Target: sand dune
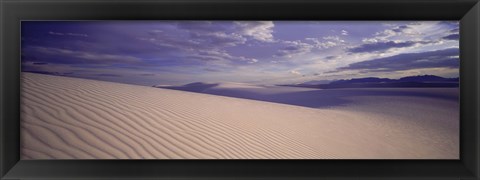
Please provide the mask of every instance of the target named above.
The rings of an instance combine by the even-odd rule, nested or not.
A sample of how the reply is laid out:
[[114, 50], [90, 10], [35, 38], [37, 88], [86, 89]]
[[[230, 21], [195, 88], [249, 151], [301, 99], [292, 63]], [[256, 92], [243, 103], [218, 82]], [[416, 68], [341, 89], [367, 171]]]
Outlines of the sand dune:
[[[304, 107], [293, 104], [260, 101], [158, 88], [29, 73], [22, 73], [21, 112], [21, 159], [28, 159], [418, 159], [457, 159], [459, 154], [458, 141], [458, 102], [451, 99], [432, 96], [392, 96], [388, 93], [376, 95], [351, 96], [340, 98], [349, 103], [332, 106], [331, 108]], [[283, 93], [305, 93], [309, 95], [310, 90], [291, 91], [284, 88]], [[450, 94], [445, 90], [437, 90], [433, 94]], [[238, 83], [230, 88], [237, 89], [245, 86]], [[417, 93], [421, 90], [411, 90]]]

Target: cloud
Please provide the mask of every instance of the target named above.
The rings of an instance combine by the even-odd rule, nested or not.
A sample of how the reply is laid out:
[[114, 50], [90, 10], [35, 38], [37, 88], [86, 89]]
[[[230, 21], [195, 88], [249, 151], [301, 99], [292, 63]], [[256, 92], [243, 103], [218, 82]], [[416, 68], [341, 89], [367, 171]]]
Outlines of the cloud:
[[185, 57], [196, 60], [207, 61], [222, 61], [230, 59], [231, 59], [234, 57], [229, 54], [225, 52], [220, 51], [208, 50], [202, 50], [192, 54]]
[[409, 26], [405, 25], [400, 25], [402, 26], [397, 26], [390, 30], [397, 33], [405, 32], [404, 31], [410, 28]]
[[376, 41], [378, 42], [373, 42], [361, 45], [356, 47], [350, 48], [346, 51], [353, 53], [377, 52], [384, 52], [391, 49], [396, 48], [402, 48], [414, 46], [418, 44], [426, 44], [431, 43], [433, 42], [423, 41], [390, 41], [380, 42]]
[[201, 42], [203, 44], [209, 44], [215, 47], [222, 47], [235, 46], [239, 44], [243, 44], [246, 42], [246, 38], [245, 38], [238, 34], [234, 33], [226, 34], [228, 33], [222, 32], [209, 32], [203, 33], [195, 32], [191, 32], [191, 37], [198, 41], [194, 42], [196, 41], [190, 41], [197, 44]]
[[64, 36], [66, 34], [62, 33], [54, 32], [50, 31], [49, 34], [52, 35]]
[[217, 29], [211, 26], [207, 32], [206, 27], [199, 28], [201, 30], [195, 29], [183, 29], [188, 27], [190, 28], [194, 28], [201, 25], [189, 26], [182, 24], [183, 35], [181, 32], [174, 32], [158, 30], [153, 30], [149, 32], [150, 37], [138, 38], [141, 40], [148, 41], [162, 47], [168, 47], [182, 50], [185, 49], [213, 49], [211, 48], [220, 49], [226, 47], [236, 46], [236, 45], [245, 43], [247, 39], [236, 33], [229, 33], [221, 31], [220, 32], [221, 28]]
[[341, 30], [341, 35], [347, 36], [348, 35], [349, 35], [348, 31], [344, 30]]
[[376, 38], [363, 38], [362, 41], [364, 43], [376, 43], [380, 41], [382, 41]]
[[341, 58], [343, 56], [336, 55], [338, 56], [331, 55], [333, 56], [327, 56], [323, 58], [327, 60], [332, 60]]
[[339, 37], [337, 36], [325, 36], [327, 37], [323, 37], [321, 40], [317, 38], [305, 38], [305, 40], [312, 41], [314, 46], [315, 47], [319, 49], [326, 49], [338, 46], [344, 45], [345, 43], [345, 41]]
[[41, 62], [32, 62], [33, 65], [46, 65], [49, 63]]
[[257, 63], [258, 61], [258, 59], [252, 58], [247, 58], [247, 63], [254, 64], [252, 63]]
[[258, 61], [258, 60], [254, 58], [250, 58], [242, 56], [233, 56], [228, 53], [228, 52], [221, 50], [199, 50], [195, 53], [187, 56], [186, 57], [193, 60], [198, 60], [206, 62], [215, 62], [218, 64], [221, 62], [227, 64], [231, 62], [238, 63], [245, 63], [250, 64], [259, 62]]
[[296, 70], [292, 70], [288, 72], [291, 74], [298, 75], [303, 75], [301, 73]]
[[360, 70], [372, 72], [382, 72], [395, 71], [416, 69], [425, 68], [436, 68], [440, 67], [449, 68], [459, 68], [459, 48], [451, 48], [440, 50], [417, 53], [411, 53], [401, 54], [393, 56], [382, 58], [359, 62], [351, 64], [345, 67], [338, 68], [338, 69], [331, 72], [336, 72], [350, 70]]
[[459, 32], [459, 28], [457, 27], [458, 28], [454, 28], [449, 31], [449, 32], [454, 33], [458, 33]]
[[73, 33], [63, 33], [50, 31], [48, 32], [50, 35], [65, 36], [65, 35], [70, 36], [84, 37], [88, 37], [88, 35], [87, 34]]
[[310, 44], [299, 41], [285, 41], [283, 42], [286, 46], [276, 52], [275, 56], [280, 57], [288, 57], [290, 58], [296, 55], [304, 54], [310, 52], [311, 50], [314, 46]]
[[[188, 34], [190, 43], [197, 44], [207, 45], [215, 47], [219, 47], [234, 46], [245, 43], [246, 39], [240, 32], [231, 31], [227, 28], [228, 22], [223, 22], [201, 21], [188, 21], [186, 22], [177, 23], [177, 28], [184, 31]], [[152, 31], [151, 30], [150, 34], [157, 35], [164, 35], [161, 40], [165, 39], [165, 36], [171, 36], [171, 34], [178, 34], [178, 32], [171, 33], [160, 30]], [[185, 41], [183, 38], [181, 40]]]
[[459, 26], [459, 22], [461, 21], [439, 21], [438, 24], [447, 26], [448, 27], [457, 27]]
[[143, 73], [138, 75], [142, 76], [154, 76], [157, 74], [151, 73]]
[[180, 29], [191, 31], [202, 32], [215, 32], [224, 31], [227, 29], [223, 26], [219, 26], [220, 22], [217, 23], [212, 21], [180, 21], [182, 22], [177, 22], [176, 25], [177, 28]]
[[66, 35], [73, 36], [79, 36], [84, 37], [88, 37], [88, 35], [86, 34], [70, 33], [66, 33]]
[[274, 23], [271, 21], [238, 21], [234, 23], [239, 27], [239, 31], [242, 35], [252, 37], [252, 38], [260, 41], [269, 42], [273, 42], [274, 38], [272, 34], [273, 33]]
[[[435, 46], [452, 47], [456, 47], [451, 44], [456, 42], [449, 42], [444, 40], [455, 40], [455, 35], [447, 36], [450, 34], [459, 34], [454, 32], [458, 30], [458, 24], [447, 22], [448, 23], [440, 22], [415, 22], [399, 25], [389, 24], [387, 29], [374, 33], [372, 37], [362, 39], [363, 44], [352, 47], [348, 47], [346, 50], [351, 53], [367, 53], [372, 52], [377, 53], [388, 53], [391, 55], [413, 50], [422, 49], [430, 49]], [[453, 24], [447, 27], [442, 24]]]
[[[178, 23], [174, 29], [166, 29], [166, 28], [149, 31], [150, 37], [144, 37], [139, 39], [150, 42], [162, 49], [171, 48], [170, 54], [177, 54], [176, 59], [186, 59], [204, 63], [215, 62], [224, 64], [235, 63], [243, 63], [250, 64], [257, 63], [258, 59], [232, 55], [225, 50], [224, 49], [228, 47], [232, 47], [243, 44], [247, 41], [247, 37], [256, 37], [265, 36], [262, 33], [258, 34], [254, 33], [257, 31], [262, 30], [263, 23], [231, 22], [227, 22], [195, 21], [187, 22]], [[232, 26], [236, 26], [240, 23], [243, 28], [232, 28]]]
[[442, 37], [442, 39], [449, 40], [454, 40], [458, 41], [460, 37], [460, 35], [458, 34], [452, 34]]
[[214, 42], [217, 41], [221, 42], [225, 40], [230, 40], [236, 43], [233, 44], [242, 44], [247, 40], [245, 39], [249, 37], [253, 39], [265, 42], [273, 42], [274, 40], [272, 33], [273, 33], [274, 23], [271, 21], [237, 21], [233, 22], [217, 21], [219, 22], [211, 21], [189, 21], [185, 22], [177, 23], [177, 28], [184, 31], [188, 32], [192, 38], [199, 39], [205, 39], [210, 40]]
[[374, 33], [372, 38], [364, 38], [362, 41], [365, 43], [373, 43], [389, 41], [390, 38], [401, 36], [408, 36], [421, 35], [421, 33], [416, 31], [417, 28], [413, 28], [412, 26], [416, 26], [421, 25], [421, 23], [417, 23], [413, 22], [414, 23], [410, 23], [403, 25], [386, 25], [392, 27], [379, 32]]
[[221, 70], [212, 68], [204, 68], [203, 70], [211, 72], [223, 72]]
[[394, 28], [384, 30], [384, 31], [379, 32], [375, 33], [375, 36], [385, 37], [383, 38], [399, 35], [417, 35], [421, 34], [413, 29], [416, 29], [411, 27], [411, 26], [420, 25], [422, 24], [412, 23], [408, 23], [410, 24], [395, 26], [392, 27]]
[[94, 76], [109, 77], [123, 77], [121, 75], [115, 74], [103, 73], [99, 73], [101, 74], [94, 74]]
[[57, 59], [60, 58], [64, 58], [64, 60], [59, 62], [67, 63], [71, 62], [74, 58], [82, 60], [86, 60], [89, 62], [94, 62], [100, 64], [109, 64], [124, 63], [133, 64], [142, 62], [141, 59], [132, 56], [118, 55], [106, 54], [89, 52], [81, 51], [77, 51], [65, 49], [48, 47], [41, 47], [35, 46], [37, 47], [30, 47], [30, 49], [26, 49], [27, 51], [29, 50], [46, 55], [49, 55]]

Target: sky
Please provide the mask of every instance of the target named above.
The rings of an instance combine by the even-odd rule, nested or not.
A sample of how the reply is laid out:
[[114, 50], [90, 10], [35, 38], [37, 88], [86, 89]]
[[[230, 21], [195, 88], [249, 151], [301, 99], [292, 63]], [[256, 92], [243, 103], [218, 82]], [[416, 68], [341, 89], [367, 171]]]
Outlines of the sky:
[[195, 82], [237, 82], [268, 85], [277, 84], [295, 84], [314, 80], [327, 82], [333, 80], [366, 77], [397, 78], [408, 76], [429, 74], [445, 77], [459, 77], [459, 21], [22, 21], [21, 27], [22, 71], [42, 73], [150, 86], [155, 85], [180, 85]]

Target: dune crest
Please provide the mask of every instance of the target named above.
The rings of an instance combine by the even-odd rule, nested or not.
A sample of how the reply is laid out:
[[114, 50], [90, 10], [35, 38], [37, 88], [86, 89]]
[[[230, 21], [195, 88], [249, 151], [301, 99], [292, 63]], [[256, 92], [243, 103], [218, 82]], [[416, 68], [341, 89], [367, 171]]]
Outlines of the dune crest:
[[[318, 109], [285, 104], [196, 93], [167, 89], [30, 73], [22, 73], [21, 112], [21, 159], [28, 159], [418, 159], [457, 159], [459, 154], [458, 143], [458, 122], [452, 122], [458, 115], [457, 111], [452, 110], [452, 101], [444, 99], [413, 97], [401, 100], [393, 107], [396, 111], [417, 109], [416, 116], [407, 117], [400, 113], [386, 113], [380, 109], [376, 112], [364, 111], [369, 108], [380, 108], [388, 106], [389, 101], [384, 104], [374, 103], [368, 100], [369, 96], [349, 97], [355, 106], [348, 106], [336, 109]], [[387, 98], [382, 96], [372, 98]]]

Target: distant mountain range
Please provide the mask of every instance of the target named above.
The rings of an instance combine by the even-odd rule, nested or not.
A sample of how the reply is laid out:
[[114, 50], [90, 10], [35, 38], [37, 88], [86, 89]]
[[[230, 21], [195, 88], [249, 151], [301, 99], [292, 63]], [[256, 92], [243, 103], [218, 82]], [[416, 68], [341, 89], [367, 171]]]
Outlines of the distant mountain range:
[[311, 80], [313, 81], [302, 82], [304, 83], [300, 83], [298, 84], [305, 85], [314, 85], [323, 84], [327, 84], [333, 81], [329, 80]]
[[413, 76], [403, 77], [399, 79], [394, 79], [373, 77], [359, 78], [331, 81], [333, 82], [322, 84], [320, 83], [316, 84], [312, 84], [313, 81], [306, 82], [306, 83], [290, 85], [281, 85], [284, 86], [305, 87], [314, 88], [328, 89], [337, 88], [378, 88], [385, 87], [383, 88], [394, 87], [459, 87], [459, 78], [444, 78], [439, 76], [431, 75], [421, 75], [417, 76]]

